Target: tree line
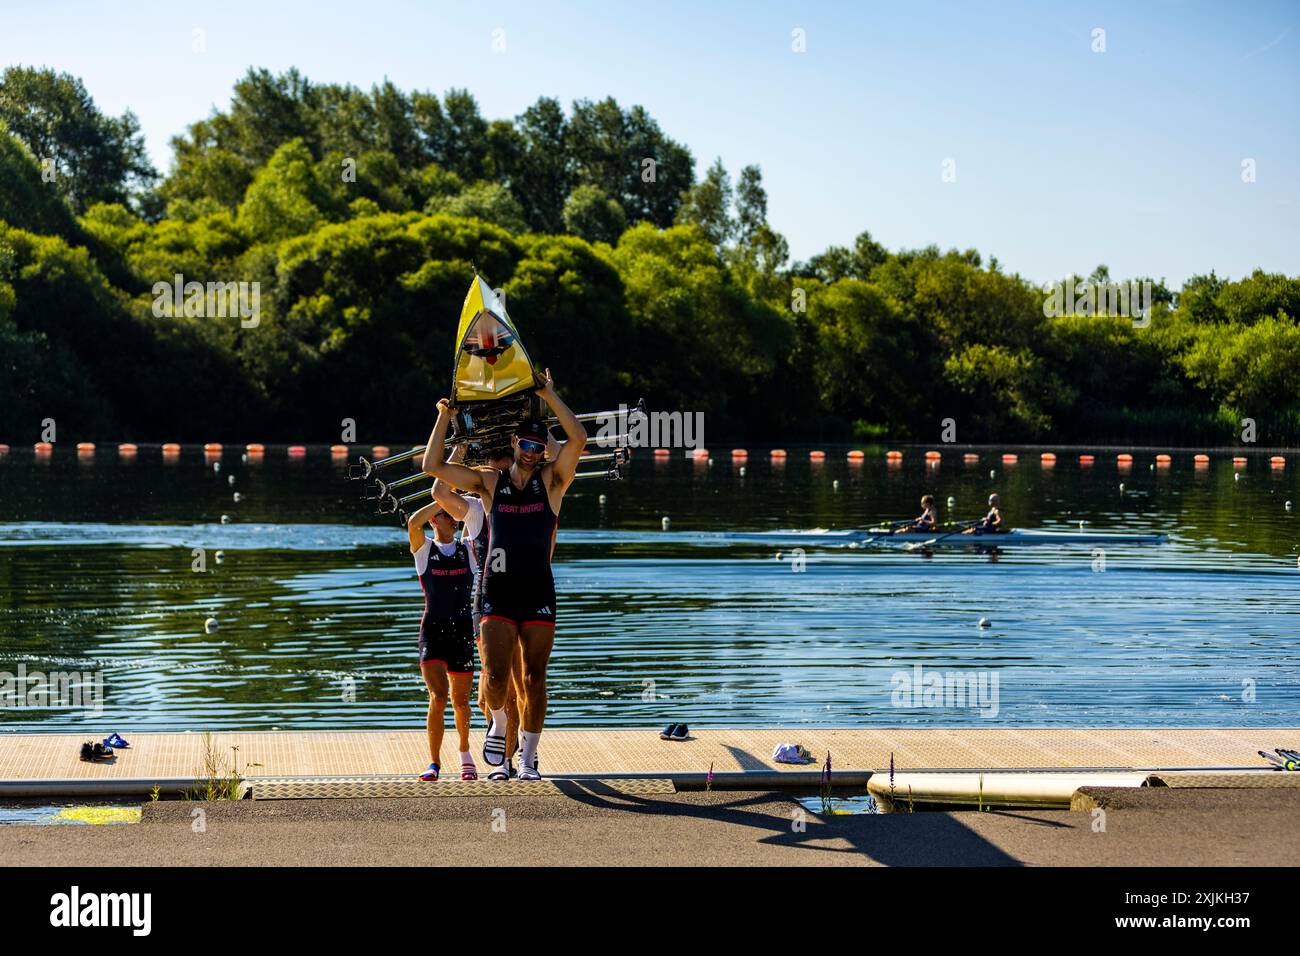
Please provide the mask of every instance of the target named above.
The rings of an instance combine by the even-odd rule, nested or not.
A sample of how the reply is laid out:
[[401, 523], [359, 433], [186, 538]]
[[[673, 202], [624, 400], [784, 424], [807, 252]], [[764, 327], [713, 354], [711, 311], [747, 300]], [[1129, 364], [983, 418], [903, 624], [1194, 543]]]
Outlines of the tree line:
[[[422, 435], [449, 380], [458, 308], [473, 269], [505, 289], [525, 343], [578, 408], [596, 409], [645, 396], [651, 407], [705, 412], [710, 435], [737, 440], [938, 439], [944, 418], [955, 420], [959, 441], [1232, 443], [1251, 419], [1260, 443], [1295, 444], [1300, 433], [1300, 278], [1258, 272], [1235, 281], [1199, 274], [1176, 291], [1150, 279], [1151, 300], [1140, 318], [1077, 309], [1045, 314], [1045, 289], [973, 250], [887, 250], [864, 230], [851, 248], [833, 246], [805, 262], [791, 262], [786, 240], [767, 223], [767, 194], [757, 164], [730, 175], [719, 160], [696, 176], [695, 158], [639, 106], [542, 98], [513, 120], [486, 120], [469, 91], [405, 92], [386, 82], [368, 90], [251, 69], [235, 86], [230, 103], [174, 138], [172, 168], [163, 176], [149, 164], [135, 116], [104, 116], [79, 79], [48, 70], [11, 66], [0, 83], [0, 442], [31, 440], [49, 416], [69, 439], [206, 440], [336, 440], [344, 417], [356, 420], [362, 442]], [[157, 309], [155, 285], [185, 281], [258, 283], [258, 322]], [[1084, 290], [1112, 280], [1100, 265], [1086, 275], [1060, 277]]]

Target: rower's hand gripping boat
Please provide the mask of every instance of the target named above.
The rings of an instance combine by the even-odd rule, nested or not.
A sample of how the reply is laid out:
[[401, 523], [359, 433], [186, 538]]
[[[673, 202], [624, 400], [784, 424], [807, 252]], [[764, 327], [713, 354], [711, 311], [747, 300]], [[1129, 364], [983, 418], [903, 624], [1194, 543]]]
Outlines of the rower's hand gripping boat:
[[[465, 445], [464, 463], [471, 466], [486, 464], [501, 451], [510, 449], [513, 434], [522, 421], [543, 418], [543, 401], [535, 392], [543, 384], [506, 309], [505, 293], [492, 289], [481, 276], [475, 275], [465, 298], [457, 328], [450, 401], [453, 415], [446, 446]], [[403, 526], [407, 522], [407, 506], [430, 501], [431, 479], [422, 471], [388, 482], [379, 474], [392, 465], [422, 456], [424, 445], [372, 462], [363, 457], [349, 467], [348, 478], [370, 482], [374, 493], [364, 499], [377, 502], [378, 514], [397, 514]], [[602, 464], [603, 468], [578, 472], [576, 478], [618, 480], [624, 477], [631, 452], [622, 435], [611, 452], [583, 455], [582, 465]], [[612, 411], [576, 415], [581, 422], [594, 421], [619, 414]], [[557, 423], [555, 418], [545, 418], [548, 427]], [[644, 415], [644, 400], [635, 409]]]

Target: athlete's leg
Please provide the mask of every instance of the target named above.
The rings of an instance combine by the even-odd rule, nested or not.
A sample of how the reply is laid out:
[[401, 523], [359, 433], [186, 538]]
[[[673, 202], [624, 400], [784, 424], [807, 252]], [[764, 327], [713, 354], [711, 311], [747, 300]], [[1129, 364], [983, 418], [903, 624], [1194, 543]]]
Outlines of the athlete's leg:
[[526, 733], [541, 733], [547, 708], [546, 672], [554, 641], [554, 626], [541, 623], [532, 623], [523, 625], [520, 632], [520, 641], [522, 645], [522, 676], [523, 696], [521, 704], [521, 726]]
[[547, 707], [546, 673], [554, 637], [554, 626], [544, 622], [532, 622], [521, 627], [522, 656], [523, 660], [520, 747], [520, 779], [535, 780], [540, 778], [537, 772], [537, 752]]
[[429, 704], [426, 726], [431, 762], [441, 764], [439, 755], [444, 732], [443, 720], [448, 696], [448, 677], [445, 663], [441, 661], [426, 661], [421, 664], [421, 670], [429, 695]]
[[471, 713], [469, 701], [471, 684], [473, 679], [473, 673], [449, 673], [450, 692], [459, 744], [459, 752], [464, 753], [469, 752], [469, 736]]
[[524, 698], [523, 685], [523, 665], [522, 638], [515, 641], [512, 656], [510, 679], [510, 690], [507, 703], [507, 751], [512, 758], [518, 747], [518, 735], [520, 727], [521, 702]]
[[490, 767], [503, 767], [507, 760], [507, 718], [506, 705], [509, 689], [511, 651], [517, 640], [518, 628], [512, 620], [495, 617], [485, 617], [482, 622], [480, 647], [483, 659], [484, 700], [489, 710], [489, 726], [485, 736], [482, 754], [485, 763]]
[[498, 618], [484, 618], [481, 627], [480, 651], [482, 659], [482, 676], [484, 703], [490, 712], [504, 709], [509, 691], [509, 680], [512, 650], [518, 639], [518, 628], [514, 622]]

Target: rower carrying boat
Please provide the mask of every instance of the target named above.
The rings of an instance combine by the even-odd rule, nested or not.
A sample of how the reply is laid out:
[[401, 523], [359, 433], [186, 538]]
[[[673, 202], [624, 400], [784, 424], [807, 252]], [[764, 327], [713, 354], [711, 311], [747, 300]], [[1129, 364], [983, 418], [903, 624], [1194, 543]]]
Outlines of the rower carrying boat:
[[[464, 463], [471, 466], [488, 463], [504, 449], [509, 449], [511, 436], [522, 421], [542, 419], [549, 431], [556, 419], [542, 417], [543, 404], [535, 391], [543, 384], [506, 308], [505, 292], [491, 287], [480, 275], [474, 275], [463, 303], [456, 332], [451, 374], [450, 400], [454, 413], [448, 446], [465, 445]], [[373, 462], [363, 457], [348, 467], [348, 478], [368, 482], [363, 500], [376, 502], [378, 514], [397, 514], [404, 527], [411, 506], [429, 501], [433, 479], [422, 471], [388, 481], [380, 474], [393, 465], [420, 458], [425, 446], [418, 446]], [[576, 478], [624, 479], [631, 452], [622, 435], [614, 448], [602, 453], [585, 455], [581, 466], [598, 465], [602, 467], [578, 472]], [[578, 414], [579, 421], [609, 420], [617, 411]], [[644, 413], [644, 401], [637, 403], [637, 409]]]

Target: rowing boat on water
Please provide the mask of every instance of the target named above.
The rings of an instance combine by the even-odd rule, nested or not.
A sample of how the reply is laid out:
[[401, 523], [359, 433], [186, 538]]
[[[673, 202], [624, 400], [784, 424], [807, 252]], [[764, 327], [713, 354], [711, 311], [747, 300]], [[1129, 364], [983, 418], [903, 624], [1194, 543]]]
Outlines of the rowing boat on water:
[[873, 528], [865, 530], [827, 530], [760, 532], [734, 532], [727, 535], [730, 540], [816, 545], [863, 545], [880, 546], [931, 543], [936, 547], [993, 547], [1054, 544], [1158, 544], [1165, 540], [1165, 535], [1101, 531], [1016, 529], [1006, 532], [979, 534], [965, 534], [942, 529], [929, 532], [901, 532], [893, 535], [888, 528]]

